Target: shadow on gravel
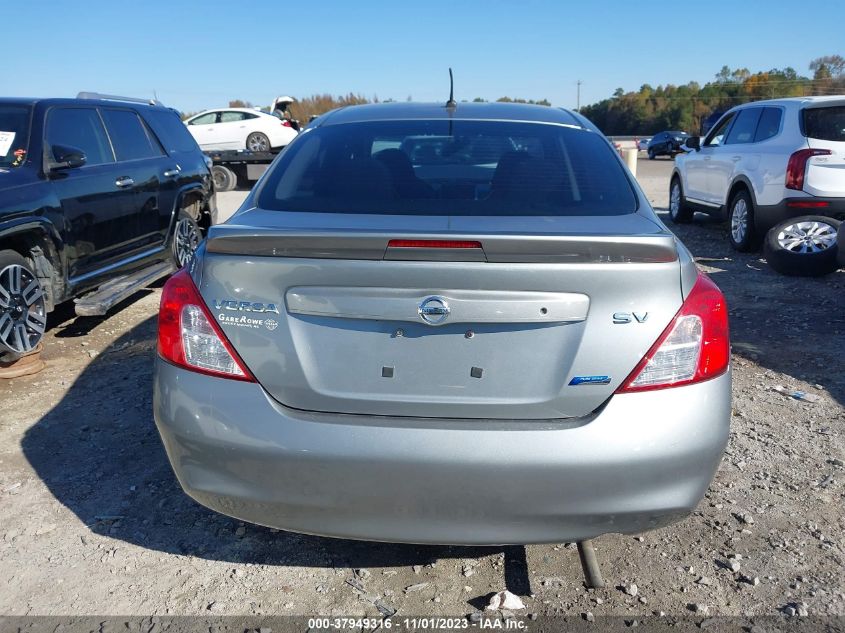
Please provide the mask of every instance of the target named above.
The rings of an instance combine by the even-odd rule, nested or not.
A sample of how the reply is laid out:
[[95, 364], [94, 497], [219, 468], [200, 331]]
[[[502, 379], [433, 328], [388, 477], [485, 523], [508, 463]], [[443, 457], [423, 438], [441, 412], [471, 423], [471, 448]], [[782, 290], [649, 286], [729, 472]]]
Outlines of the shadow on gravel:
[[[657, 209], [662, 220], [683, 242], [726, 295], [730, 313], [733, 355], [751, 360], [763, 367], [813, 385], [821, 385], [826, 394], [845, 406], [845, 372], [841, 371], [845, 351], [845, 273], [841, 271], [819, 278], [787, 277], [774, 272], [766, 263], [761, 252], [751, 253], [738, 253], [729, 246], [727, 225], [699, 213], [692, 224], [676, 225], [670, 221], [664, 209]], [[786, 381], [761, 376], [759, 380], [764, 386], [771, 387]]]
[[369, 568], [424, 565], [448, 558], [472, 558], [505, 552], [504, 582], [508, 589], [523, 596], [531, 593], [524, 547], [480, 547], [417, 546], [351, 541], [294, 534], [246, 524], [244, 535], [236, 535], [240, 522], [203, 508], [182, 492], [171, 470], [152, 418], [152, 370], [155, 351], [156, 320], [153, 316], [131, 330], [94, 358], [59, 403], [25, 433], [21, 446], [26, 457], [56, 499], [72, 510], [91, 531], [138, 546], [167, 553], [231, 562], [291, 566]]

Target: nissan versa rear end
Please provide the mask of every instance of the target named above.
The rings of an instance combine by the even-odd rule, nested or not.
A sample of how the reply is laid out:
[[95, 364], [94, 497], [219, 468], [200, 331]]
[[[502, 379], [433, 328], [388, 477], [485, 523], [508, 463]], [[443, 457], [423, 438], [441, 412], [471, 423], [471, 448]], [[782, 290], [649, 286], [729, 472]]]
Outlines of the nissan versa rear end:
[[547, 107], [506, 104], [385, 104], [345, 108], [320, 117], [283, 151], [230, 222], [213, 227], [194, 259], [165, 285], [161, 302], [155, 396], [155, 419], [174, 470], [187, 493], [209, 508], [250, 522], [300, 532], [368, 540], [448, 544], [498, 544], [577, 541], [609, 532], [633, 533], [670, 524], [688, 514], [703, 496], [721, 459], [729, 431], [730, 386], [727, 308], [718, 287], [697, 271], [689, 253], [661, 223], [603, 134], [577, 113]]

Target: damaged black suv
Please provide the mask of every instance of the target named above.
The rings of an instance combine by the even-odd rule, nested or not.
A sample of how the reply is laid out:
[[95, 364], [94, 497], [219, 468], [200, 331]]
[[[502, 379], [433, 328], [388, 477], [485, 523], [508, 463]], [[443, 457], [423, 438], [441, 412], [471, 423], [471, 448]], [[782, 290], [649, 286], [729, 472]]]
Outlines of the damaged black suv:
[[59, 303], [75, 298], [77, 315], [100, 315], [125, 297], [187, 262], [208, 228], [215, 221], [216, 209], [209, 162], [174, 111], [155, 102], [81, 92], [77, 99], [0, 99], [0, 363], [33, 352], [44, 334], [48, 313]]

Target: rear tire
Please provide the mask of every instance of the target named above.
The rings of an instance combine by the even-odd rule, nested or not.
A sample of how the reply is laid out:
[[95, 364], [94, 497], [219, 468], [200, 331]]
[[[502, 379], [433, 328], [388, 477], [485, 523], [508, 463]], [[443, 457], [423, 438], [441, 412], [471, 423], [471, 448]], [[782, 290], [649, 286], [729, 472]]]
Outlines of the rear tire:
[[679, 177], [675, 176], [671, 181], [670, 186], [669, 216], [673, 223], [679, 224], [688, 223], [693, 220], [694, 211], [687, 206], [683, 193], [683, 189]]
[[237, 183], [237, 178], [235, 173], [230, 169], [221, 165], [214, 165], [212, 168], [212, 176], [216, 191], [220, 192], [224, 192], [233, 190]]
[[264, 133], [258, 132], [254, 132], [249, 134], [246, 140], [246, 149], [253, 152], [267, 152], [271, 151], [271, 146], [269, 138]]
[[203, 238], [202, 230], [195, 219], [186, 210], [181, 210], [178, 214], [171, 245], [171, 253], [172, 259], [177, 268], [181, 268], [190, 260]]
[[768, 232], [764, 244], [764, 253], [770, 267], [783, 275], [816, 277], [830, 273], [838, 268], [837, 256], [839, 252], [837, 241], [842, 242], [841, 222], [824, 216], [804, 216], [783, 221]]
[[648, 150], [647, 148], [647, 155], [649, 160], [653, 160], [655, 159], [655, 155], [653, 150], [649, 148]]
[[729, 223], [729, 238], [731, 245], [736, 251], [743, 252], [754, 251], [759, 245], [760, 238], [756, 231], [754, 223], [754, 208], [749, 193], [743, 189], [737, 192], [731, 199], [729, 203], [728, 219]]
[[669, 159], [673, 158], [675, 152], [674, 147], [672, 143], [668, 143], [666, 147], [666, 154], [671, 158]]
[[33, 351], [44, 336], [47, 323], [47, 314], [44, 292], [30, 262], [16, 251], [8, 250], [0, 250], [0, 359], [7, 362]]

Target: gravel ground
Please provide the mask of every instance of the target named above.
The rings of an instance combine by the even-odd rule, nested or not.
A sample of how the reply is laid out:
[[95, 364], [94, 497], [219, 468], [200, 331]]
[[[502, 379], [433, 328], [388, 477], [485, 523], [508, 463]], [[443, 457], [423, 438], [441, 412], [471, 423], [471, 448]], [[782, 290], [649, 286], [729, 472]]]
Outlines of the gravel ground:
[[[506, 588], [523, 596], [527, 613], [637, 616], [654, 614], [767, 615], [785, 613], [845, 615], [843, 568], [843, 495], [845, 480], [845, 372], [841, 371], [845, 337], [845, 276], [842, 272], [812, 281], [778, 277], [756, 256], [731, 252], [723, 225], [702, 220], [677, 232], [726, 293], [732, 316], [734, 384], [733, 428], [726, 456], [706, 497], [692, 516], [678, 525], [637, 536], [607, 535], [595, 541], [608, 589], [585, 591], [575, 546], [562, 544], [507, 548], [425, 547], [361, 543], [292, 534], [241, 523], [202, 508], [181, 492], [166, 460], [151, 417], [151, 369], [159, 288], [149, 289], [106, 318], [74, 318], [66, 308], [53, 315], [44, 355], [49, 366], [39, 375], [0, 383], [0, 614], [181, 614], [204, 615], [319, 614], [378, 615], [377, 604], [407, 614], [468, 614], [483, 606], [489, 593]], [[640, 161], [639, 177], [655, 207], [665, 208], [671, 161]], [[811, 401], [800, 401], [773, 390], [779, 386], [808, 393]], [[230, 211], [244, 194], [237, 191], [221, 200]]]

